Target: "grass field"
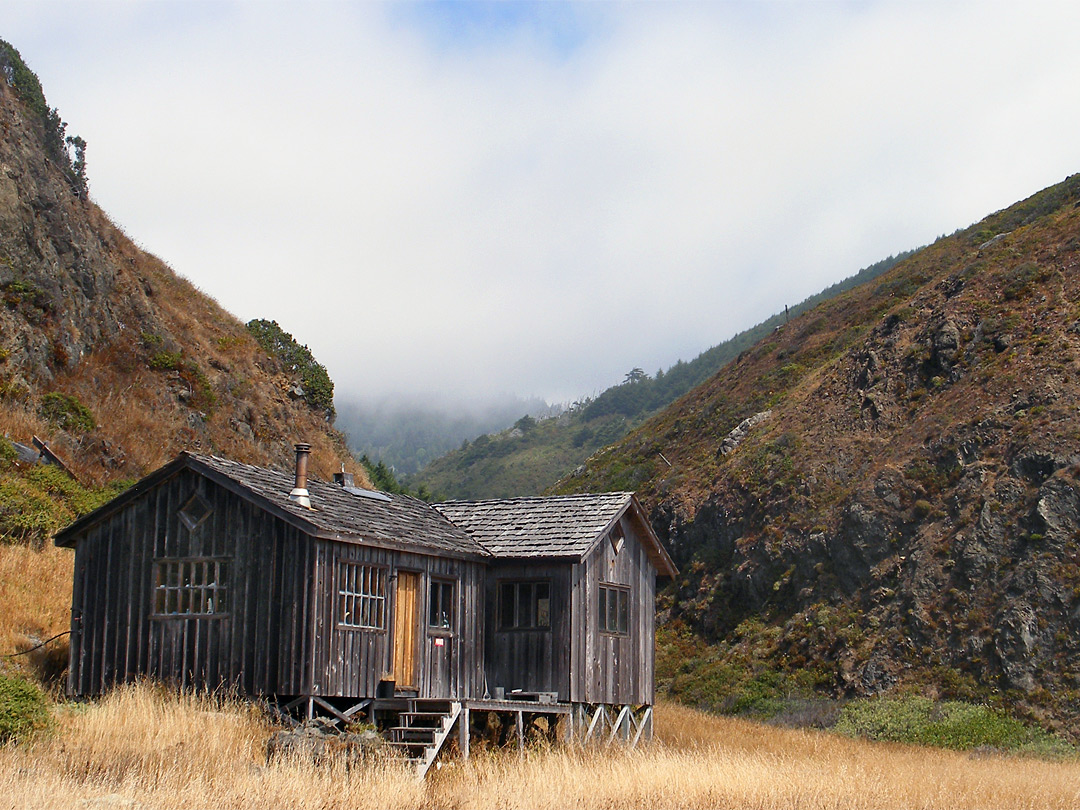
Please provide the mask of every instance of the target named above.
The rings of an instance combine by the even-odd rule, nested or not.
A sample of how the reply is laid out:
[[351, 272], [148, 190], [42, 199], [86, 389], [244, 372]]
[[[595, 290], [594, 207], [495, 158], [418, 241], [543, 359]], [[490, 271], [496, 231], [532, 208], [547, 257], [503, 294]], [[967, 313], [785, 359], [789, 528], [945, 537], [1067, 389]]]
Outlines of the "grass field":
[[657, 707], [655, 743], [640, 750], [531, 749], [526, 753], [482, 751], [466, 762], [450, 760], [424, 782], [417, 782], [406, 768], [391, 760], [349, 766], [342, 760], [318, 766], [299, 760], [266, 762], [263, 751], [271, 727], [260, 713], [246, 705], [190, 696], [178, 697], [149, 686], [124, 687], [96, 704], [58, 706], [53, 731], [20, 746], [0, 747], [0, 808], [539, 808], [650, 808], [924, 808], [1074, 808], [1080, 805], [1080, 764], [857, 741], [821, 732], [778, 729], [738, 719], [715, 717], [667, 703]]

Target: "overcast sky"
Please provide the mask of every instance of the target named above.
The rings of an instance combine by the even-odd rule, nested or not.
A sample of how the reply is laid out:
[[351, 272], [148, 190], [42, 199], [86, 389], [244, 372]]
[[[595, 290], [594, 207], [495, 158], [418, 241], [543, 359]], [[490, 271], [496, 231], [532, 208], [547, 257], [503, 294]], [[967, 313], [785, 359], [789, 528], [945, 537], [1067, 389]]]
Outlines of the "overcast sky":
[[635, 365], [650, 372], [687, 358], [889, 254], [931, 241], [1080, 170], [1080, 3], [905, 3], [389, 4], [330, 2], [6, 2], [0, 8], [0, 35], [20, 50], [73, 133], [85, 137], [92, 197], [136, 240], [241, 318], [274, 318], [326, 364], [342, 396], [418, 394], [443, 402], [465, 395], [513, 393], [566, 401], [618, 382]]

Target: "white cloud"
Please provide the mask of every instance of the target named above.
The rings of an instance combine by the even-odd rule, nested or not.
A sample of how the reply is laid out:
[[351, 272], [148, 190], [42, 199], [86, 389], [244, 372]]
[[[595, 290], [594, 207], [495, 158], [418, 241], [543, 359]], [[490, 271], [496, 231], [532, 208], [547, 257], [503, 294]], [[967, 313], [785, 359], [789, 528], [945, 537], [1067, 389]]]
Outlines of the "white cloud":
[[1073, 45], [1079, 17], [1071, 4], [662, 4], [582, 6], [579, 14], [529, 27], [527, 15], [482, 37], [482, 20], [461, 43], [414, 8], [360, 4], [15, 4], [5, 33], [42, 78], [49, 99], [87, 141], [92, 194], [138, 240], [243, 318], [275, 317], [326, 362], [341, 392], [520, 393], [569, 398], [618, 382], [629, 367], [658, 368], [686, 358], [874, 261], [964, 225], [1079, 169], [1074, 143], [1080, 117], [1080, 52]]

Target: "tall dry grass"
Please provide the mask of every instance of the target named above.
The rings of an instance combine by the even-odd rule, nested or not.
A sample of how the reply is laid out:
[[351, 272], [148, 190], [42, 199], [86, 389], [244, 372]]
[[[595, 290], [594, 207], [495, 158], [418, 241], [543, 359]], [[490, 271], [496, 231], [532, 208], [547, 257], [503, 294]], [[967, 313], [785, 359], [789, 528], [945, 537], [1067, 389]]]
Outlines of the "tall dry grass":
[[673, 704], [657, 707], [657, 742], [641, 750], [534, 749], [521, 756], [514, 752], [480, 752], [468, 761], [450, 760], [423, 784], [415, 781], [408, 770], [393, 762], [347, 767], [341, 761], [318, 767], [302, 760], [264, 762], [263, 747], [271, 728], [257, 712], [242, 704], [189, 696], [179, 697], [148, 686], [122, 688], [94, 706], [61, 708], [55, 733], [25, 746], [0, 749], [0, 808], [74, 808], [79, 807], [210, 808], [582, 808], [759, 808], [1074, 808], [1080, 805], [1080, 765], [858, 742], [819, 732], [781, 730], [735, 719], [711, 717]]
[[[38, 550], [25, 545], [0, 544], [0, 655], [9, 655], [69, 629], [73, 571], [73, 550], [57, 548], [50, 543]], [[38, 669], [37, 674], [47, 680], [68, 662], [66, 638], [54, 642], [40, 652], [16, 658], [3, 659], [7, 666], [19, 669]]]
[[193, 808], [341, 808], [409, 808], [421, 805], [425, 789], [404, 766], [392, 762], [379, 767], [348, 767], [340, 760], [321, 767], [300, 759], [265, 761], [263, 750], [271, 728], [256, 710], [245, 704], [203, 696], [175, 696], [146, 684], [120, 688], [93, 706], [64, 706], [58, 713], [54, 734], [21, 746], [0, 747], [0, 807], [38, 809], [98, 807]]

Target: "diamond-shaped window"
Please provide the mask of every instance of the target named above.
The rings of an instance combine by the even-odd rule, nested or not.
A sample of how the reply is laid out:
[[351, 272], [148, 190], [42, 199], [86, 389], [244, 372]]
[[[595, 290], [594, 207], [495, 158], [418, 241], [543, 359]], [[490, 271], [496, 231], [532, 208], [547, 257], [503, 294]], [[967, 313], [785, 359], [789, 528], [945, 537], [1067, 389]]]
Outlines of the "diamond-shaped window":
[[623, 547], [625, 542], [625, 536], [621, 524], [617, 523], [612, 529], [609, 538], [613, 550], [615, 555], [619, 554]]
[[193, 531], [212, 513], [212, 508], [205, 498], [196, 492], [187, 501], [178, 512], [179, 517], [189, 531]]

